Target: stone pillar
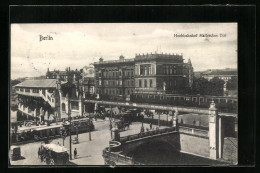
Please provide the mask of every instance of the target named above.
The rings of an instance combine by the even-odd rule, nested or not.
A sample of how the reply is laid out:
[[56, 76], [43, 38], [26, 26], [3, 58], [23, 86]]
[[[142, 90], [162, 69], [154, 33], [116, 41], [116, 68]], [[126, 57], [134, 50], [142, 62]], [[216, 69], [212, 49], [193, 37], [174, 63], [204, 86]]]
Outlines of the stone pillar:
[[69, 97], [67, 93], [65, 100], [65, 106], [66, 112], [68, 115], [69, 105], [70, 107], [69, 102]]
[[112, 140], [115, 141], [119, 141], [120, 139], [120, 134], [118, 129], [117, 128], [113, 128], [111, 129], [112, 133]]
[[219, 125], [218, 130], [218, 136], [219, 138], [218, 137], [219, 142], [218, 147], [218, 158], [222, 158], [222, 135], [223, 137], [222, 132], [222, 119], [220, 115], [219, 117], [218, 120], [219, 118], [218, 125]]
[[217, 109], [216, 109], [214, 101], [212, 101], [211, 105], [210, 103], [209, 114], [209, 144], [210, 154], [210, 158], [216, 160], [218, 158], [219, 152], [219, 119]]
[[78, 101], [79, 107], [79, 115], [82, 116], [83, 116], [83, 108], [84, 104], [83, 106], [81, 95], [79, 98], [79, 103]]
[[173, 124], [172, 122], [173, 126], [173, 127], [177, 128], [178, 123], [177, 120], [178, 113], [179, 115], [177, 108], [173, 116]]

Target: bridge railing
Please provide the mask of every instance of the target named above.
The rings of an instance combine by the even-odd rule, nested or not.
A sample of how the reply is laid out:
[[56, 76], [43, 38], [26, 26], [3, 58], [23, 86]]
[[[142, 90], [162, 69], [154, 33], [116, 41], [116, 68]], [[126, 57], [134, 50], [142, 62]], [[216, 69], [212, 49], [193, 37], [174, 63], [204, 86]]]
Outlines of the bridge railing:
[[182, 126], [179, 126], [179, 132], [185, 133], [187, 134], [191, 134], [204, 137], [208, 137], [209, 135], [208, 133], [210, 132], [206, 130], [204, 130], [193, 128], [186, 127]]
[[108, 159], [109, 160], [115, 162], [113, 163], [118, 162], [130, 165], [142, 165], [141, 163], [136, 161], [131, 157], [126, 156], [118, 153], [111, 152], [109, 148], [110, 147], [106, 148], [103, 151], [103, 157]]
[[154, 135], [166, 133], [175, 131], [177, 129], [174, 127], [170, 127], [172, 128], [159, 129], [150, 131], [144, 132], [137, 134], [127, 136], [123, 137], [120, 137], [120, 142], [123, 142], [121, 143], [128, 141], [137, 139], [149, 136], [153, 136]]

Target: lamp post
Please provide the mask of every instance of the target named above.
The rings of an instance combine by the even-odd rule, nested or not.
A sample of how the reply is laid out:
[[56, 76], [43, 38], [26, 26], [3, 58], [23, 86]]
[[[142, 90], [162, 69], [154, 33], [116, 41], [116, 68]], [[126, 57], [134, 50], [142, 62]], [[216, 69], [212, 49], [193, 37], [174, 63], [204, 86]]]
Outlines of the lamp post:
[[89, 141], [91, 141], [91, 130], [92, 124], [90, 118], [89, 120]]
[[70, 160], [72, 160], [72, 146], [71, 133], [71, 113], [70, 106], [70, 102], [68, 102], [69, 106], [68, 107], [68, 112], [69, 126], [69, 131], [70, 141], [69, 139], [70, 145]]
[[64, 127], [61, 127], [60, 130], [60, 134], [63, 140], [63, 145], [64, 147], [64, 142], [67, 135], [66, 131]]
[[110, 127], [111, 139], [112, 137], [112, 106], [110, 104]]

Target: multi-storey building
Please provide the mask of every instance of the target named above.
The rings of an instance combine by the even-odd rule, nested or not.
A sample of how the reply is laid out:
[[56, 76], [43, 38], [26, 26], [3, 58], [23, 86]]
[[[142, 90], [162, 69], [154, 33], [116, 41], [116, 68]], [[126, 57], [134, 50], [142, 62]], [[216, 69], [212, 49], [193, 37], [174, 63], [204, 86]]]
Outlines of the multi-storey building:
[[95, 75], [94, 66], [90, 65], [91, 66], [86, 66], [81, 70], [81, 74], [82, 78], [79, 80], [80, 86], [79, 84], [79, 88], [83, 93], [83, 97], [86, 97], [87, 94], [94, 94], [95, 84], [95, 77], [94, 79]]
[[79, 80], [81, 72], [76, 69], [77, 70], [70, 70], [70, 67], [67, 67], [65, 71], [61, 71], [57, 70], [54, 69], [53, 71], [49, 71], [49, 67], [47, 70], [46, 75], [46, 79], [57, 79], [57, 76], [59, 76], [60, 80], [63, 81], [68, 81], [72, 82], [74, 79], [74, 81]]
[[113, 97], [125, 97], [130, 98], [130, 93], [131, 95], [134, 91], [135, 87], [134, 80], [134, 59], [127, 59], [127, 60], [121, 55], [118, 60], [108, 61], [104, 61], [101, 57], [99, 61], [94, 63], [95, 71], [96, 89], [96, 93], [101, 96], [105, 97], [109, 95]]
[[135, 60], [135, 93], [161, 93], [159, 94], [167, 93], [165, 94], [172, 93], [178, 93], [188, 87], [188, 78], [187, 73], [183, 71], [187, 67], [183, 61], [183, 56], [175, 54], [163, 54], [154, 53], [156, 54], [151, 53], [151, 54], [136, 55]]
[[183, 55], [165, 54], [152, 53], [150, 54], [137, 55], [132, 59], [126, 59], [121, 55], [118, 60], [110, 61], [104, 61], [103, 58], [100, 58], [99, 62], [94, 63], [95, 71], [95, 79], [96, 93], [100, 95], [113, 96], [118, 96], [129, 98], [130, 94], [145, 93], [159, 93], [157, 94], [179, 93], [183, 91], [187, 88], [192, 86], [193, 78], [193, 68], [190, 60], [186, 63], [184, 63]]
[[[51, 117], [60, 118], [66, 118], [70, 107], [71, 113], [72, 116], [77, 115], [82, 115], [83, 107], [81, 96], [77, 88], [77, 86], [70, 82], [61, 81], [58, 74], [57, 79], [27, 80], [16, 85], [15, 86], [16, 93], [18, 94], [18, 110], [24, 115], [37, 119], [41, 121], [48, 119]], [[17, 117], [17, 119], [25, 119], [21, 117]], [[69, 99], [73, 99], [70, 102]]]
[[208, 80], [210, 80], [214, 78], [214, 77], [218, 77], [220, 79], [224, 80], [226, 82], [231, 79], [233, 78], [237, 78], [238, 74], [237, 76], [237, 71], [236, 69], [226, 68], [227, 69], [222, 69], [208, 70], [200, 73], [200, 76]]
[[191, 60], [189, 58], [187, 63], [184, 63], [184, 68], [183, 66], [184, 70], [183, 68], [184, 77], [186, 78], [190, 88], [192, 88], [194, 77], [194, 70], [192, 66]]

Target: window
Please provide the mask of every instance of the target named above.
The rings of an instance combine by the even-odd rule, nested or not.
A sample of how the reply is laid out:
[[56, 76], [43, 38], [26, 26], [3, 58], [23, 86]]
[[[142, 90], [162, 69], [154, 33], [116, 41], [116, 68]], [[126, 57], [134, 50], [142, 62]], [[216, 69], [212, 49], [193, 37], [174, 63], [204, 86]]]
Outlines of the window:
[[121, 76], [121, 71], [119, 71], [119, 76]]
[[145, 70], [144, 72], [144, 66], [142, 64], [140, 67], [140, 75], [144, 75]]
[[150, 79], [150, 87], [152, 87], [152, 79]]
[[145, 89], [147, 86], [147, 80], [145, 78], [144, 85]]
[[139, 79], [139, 87], [142, 87], [142, 81], [143, 80]]
[[120, 86], [122, 86], [122, 80], [119, 81]]
[[174, 73], [173, 72], [172, 66], [170, 66], [170, 74]]
[[20, 88], [20, 91], [23, 92], [25, 90], [22, 88]]
[[177, 81], [175, 79], [174, 81], [174, 85], [176, 88], [177, 84]]
[[173, 74], [176, 74], [176, 67], [174, 65], [173, 69], [174, 67], [173, 71]]
[[134, 80], [131, 81], [132, 86], [134, 86]]
[[39, 89], [33, 89], [33, 93], [39, 93]]
[[30, 89], [26, 88], [25, 91], [26, 92], [30, 92]]

